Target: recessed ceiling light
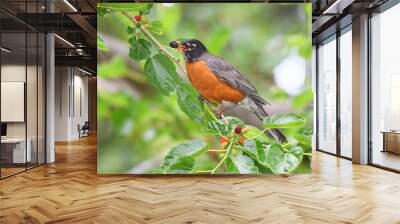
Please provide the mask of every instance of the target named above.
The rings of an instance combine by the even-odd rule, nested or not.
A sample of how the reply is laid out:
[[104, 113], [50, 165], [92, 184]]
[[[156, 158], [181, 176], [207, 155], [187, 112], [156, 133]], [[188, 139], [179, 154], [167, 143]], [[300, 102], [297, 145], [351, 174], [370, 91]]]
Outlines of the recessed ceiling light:
[[74, 45], [70, 42], [60, 36], [56, 34], [53, 35], [68, 45], [74, 48], [75, 48], [75, 45]]
[[78, 71], [79, 70], [82, 72], [91, 76], [92, 74], [89, 72], [85, 70], [78, 67]]
[[1, 51], [3, 51], [7, 53], [10, 53], [12, 51], [4, 47], [1, 47], [1, 49], [0, 47]]
[[67, 4], [73, 11], [78, 12], [78, 11], [68, 0], [64, 0], [65, 4]]
[[342, 14], [344, 9], [350, 5], [355, 1], [353, 0], [337, 0], [333, 2], [328, 8], [324, 10], [322, 14]]

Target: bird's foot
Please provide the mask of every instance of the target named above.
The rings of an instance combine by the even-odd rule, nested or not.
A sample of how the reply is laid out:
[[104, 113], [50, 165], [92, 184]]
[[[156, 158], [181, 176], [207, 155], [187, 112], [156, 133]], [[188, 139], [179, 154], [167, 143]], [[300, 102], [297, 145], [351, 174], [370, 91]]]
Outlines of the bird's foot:
[[218, 119], [222, 119], [226, 124], [229, 123], [227, 119], [225, 117], [223, 113], [225, 111], [220, 109], [215, 112], [215, 115]]
[[215, 113], [215, 115], [218, 119], [222, 119], [223, 115], [224, 117], [223, 112], [225, 111], [221, 110], [217, 110]]
[[206, 99], [204, 96], [200, 95], [199, 94], [198, 98], [201, 103], [203, 103], [207, 100]]

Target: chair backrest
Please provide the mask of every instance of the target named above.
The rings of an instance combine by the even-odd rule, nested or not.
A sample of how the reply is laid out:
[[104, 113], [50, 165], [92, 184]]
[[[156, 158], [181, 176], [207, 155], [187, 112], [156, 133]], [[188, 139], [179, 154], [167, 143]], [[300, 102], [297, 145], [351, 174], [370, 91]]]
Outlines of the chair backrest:
[[86, 129], [90, 128], [90, 124], [89, 121], [85, 121], [84, 126], [83, 124], [82, 128], [88, 128]]

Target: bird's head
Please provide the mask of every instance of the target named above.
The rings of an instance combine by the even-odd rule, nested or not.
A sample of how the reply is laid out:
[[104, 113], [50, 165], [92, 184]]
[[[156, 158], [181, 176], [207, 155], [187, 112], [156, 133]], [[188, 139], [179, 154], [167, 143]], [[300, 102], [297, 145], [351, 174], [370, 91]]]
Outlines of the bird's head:
[[191, 62], [196, 60], [203, 54], [208, 52], [208, 51], [204, 44], [200, 41], [196, 39], [185, 39], [181, 40], [175, 40], [170, 42], [170, 47], [173, 48], [177, 49], [179, 51], [184, 54], [184, 56], [185, 60]]

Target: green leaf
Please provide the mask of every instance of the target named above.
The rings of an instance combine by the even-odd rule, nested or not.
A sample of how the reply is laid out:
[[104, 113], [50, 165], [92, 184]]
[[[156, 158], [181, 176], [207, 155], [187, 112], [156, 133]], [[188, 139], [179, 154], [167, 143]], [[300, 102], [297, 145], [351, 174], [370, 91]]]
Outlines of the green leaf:
[[142, 3], [98, 3], [97, 5], [98, 9], [104, 8], [107, 9], [118, 10], [129, 11], [133, 11], [137, 12], [147, 10], [152, 7], [152, 4]]
[[[245, 145], [246, 147], [241, 148], [244, 154], [248, 156], [252, 159], [253, 159], [254, 165], [259, 169], [257, 170], [261, 173], [273, 173], [271, 169], [267, 163], [260, 161], [259, 155], [257, 155], [257, 147], [251, 143], [249, 144], [251, 145], [246, 145], [246, 142]], [[252, 139], [251, 141], [253, 141]], [[252, 149], [249, 149], [250, 148]]]
[[286, 151], [278, 144], [272, 144], [267, 147], [266, 154], [266, 160], [269, 165], [271, 169], [274, 173], [282, 174], [286, 174], [290, 172], [296, 168], [301, 162], [303, 157], [303, 152], [302, 148], [297, 146], [292, 148], [287, 151]]
[[292, 174], [299, 174], [310, 173], [311, 171], [311, 161], [309, 157], [308, 156], [304, 156], [302, 161], [295, 169], [290, 172]]
[[207, 47], [211, 53], [212, 52], [214, 54], [219, 54], [224, 47], [228, 44], [231, 36], [231, 30], [225, 26], [216, 26], [214, 32], [211, 32], [211, 35], [207, 42]]
[[[166, 156], [162, 165], [161, 166], [162, 169], [171, 167], [175, 168], [178, 167], [182, 167], [184, 166], [180, 165], [173, 166], [174, 164], [183, 162], [180, 159], [183, 157], [189, 157], [193, 158], [199, 155], [204, 152], [208, 149], [208, 144], [200, 140], [192, 140], [185, 142], [178, 145], [172, 148]], [[187, 167], [188, 161], [186, 158], [184, 161], [185, 167]]]
[[148, 5], [147, 9], [140, 11], [140, 15], [148, 15], [149, 14], [151, 9], [153, 5], [153, 3], [152, 3], [148, 4]]
[[154, 21], [150, 23], [147, 27], [148, 30], [153, 33], [158, 35], [162, 35], [164, 33], [164, 29], [163, 24], [159, 21]]
[[[243, 151], [243, 153], [253, 159], [254, 164], [258, 169], [260, 173], [273, 173], [266, 161], [260, 161], [265, 158], [266, 158], [265, 153], [265, 147], [261, 142], [257, 142], [253, 140], [246, 140], [243, 146], [244, 147], [239, 148]], [[263, 152], [265, 154], [263, 155], [259, 155]], [[263, 151], [259, 151], [262, 149]]]
[[166, 172], [165, 170], [159, 167], [155, 167], [157, 168], [154, 168], [145, 172], [145, 174], [165, 174]]
[[240, 119], [232, 117], [226, 117], [224, 118], [228, 121], [228, 125], [223, 122], [219, 120], [218, 121], [214, 121], [208, 122], [206, 131], [214, 135], [219, 135], [226, 136], [230, 134], [237, 126], [243, 126], [244, 123]]
[[267, 162], [266, 159], [265, 148], [265, 144], [264, 146], [261, 142], [257, 141], [256, 142], [256, 147], [258, 160], [262, 163], [266, 163]]
[[166, 56], [162, 54], [157, 54], [157, 55], [150, 57], [146, 62], [144, 67], [145, 73], [149, 80], [151, 84], [159, 90], [163, 94], [167, 96], [169, 95], [169, 93], [174, 91], [176, 86], [175, 82], [177, 74], [175, 68], [175, 66], [171, 60]]
[[97, 48], [100, 50], [107, 52], [108, 50], [108, 49], [102, 37], [98, 34], [97, 35]]
[[261, 164], [266, 167], [268, 167], [267, 160], [266, 162], [265, 146], [262, 142], [254, 140], [245, 140], [243, 146], [246, 150], [247, 148], [246, 152], [250, 153], [252, 158], [257, 161]]
[[207, 123], [207, 127], [206, 130], [207, 132], [212, 134], [215, 135], [227, 136], [229, 134], [229, 130], [227, 125], [220, 121], [212, 121]]
[[243, 154], [243, 153], [239, 153], [234, 157], [233, 158], [231, 157], [229, 162], [228, 160], [227, 169], [230, 171], [237, 171], [241, 174], [254, 174], [259, 173], [259, 171], [257, 167], [255, 166], [254, 162], [251, 158], [246, 155]]
[[304, 9], [306, 14], [308, 15], [312, 13], [312, 3], [310, 3], [306, 4], [308, 3], [304, 4]]
[[263, 164], [258, 161], [253, 159], [255, 165], [258, 169], [260, 173], [267, 174], [273, 174], [273, 173], [270, 167], [265, 165], [266, 164]]
[[265, 132], [259, 135], [259, 133], [262, 131], [257, 128], [253, 126], [249, 125], [245, 125], [244, 127], [250, 129], [242, 135], [248, 139], [255, 139], [253, 138], [257, 137], [256, 139], [263, 142], [271, 143], [275, 140], [273, 140], [266, 135]]
[[178, 158], [176, 162], [175, 163], [170, 165], [168, 170], [167, 172], [171, 174], [181, 174], [190, 173], [193, 171], [194, 167], [195, 161], [192, 157], [186, 156], [184, 157]]
[[164, 30], [176, 30], [177, 25], [181, 22], [182, 14], [185, 13], [182, 9], [181, 9], [183, 5], [179, 4], [175, 4], [175, 6], [173, 7], [165, 7], [161, 10], [157, 11], [157, 15], [160, 21], [162, 21], [164, 26]]
[[296, 139], [299, 146], [303, 147], [303, 151], [307, 153], [313, 152], [312, 151], [312, 139], [313, 129], [309, 127], [302, 127], [297, 130], [297, 133], [293, 134], [293, 137]]
[[128, 73], [128, 68], [123, 58], [119, 56], [115, 56], [108, 62], [104, 62], [100, 64], [99, 63], [98, 70], [99, 76], [103, 78], [113, 78], [120, 77]]
[[292, 136], [295, 140], [296, 141], [296, 145], [302, 146], [303, 147], [305, 152], [311, 152], [311, 143], [312, 145], [311, 136], [309, 135], [297, 134], [293, 134]]
[[98, 8], [97, 10], [98, 16], [102, 17], [107, 14], [107, 9], [105, 8]]
[[151, 53], [151, 43], [144, 39], [141, 39], [143, 38], [137, 40], [135, 37], [131, 37], [129, 40], [129, 42], [131, 46], [129, 51], [129, 55], [132, 59], [137, 60], [137, 61], [146, 59], [150, 57]]
[[300, 159], [300, 161], [303, 155], [303, 151], [302, 147], [296, 146], [291, 148], [288, 151], [288, 153], [290, 153], [294, 155]]
[[305, 123], [305, 119], [295, 115], [283, 114], [274, 114], [276, 115], [269, 116], [265, 118], [264, 117], [263, 124], [264, 128], [295, 128], [303, 126]]
[[194, 121], [198, 123], [201, 123], [205, 121], [204, 115], [203, 106], [198, 99], [198, 95], [196, 91], [194, 90], [192, 86], [187, 83], [181, 82], [181, 83], [177, 85], [177, 98], [178, 104], [182, 111], [186, 114]]
[[226, 116], [226, 120], [228, 120], [228, 125], [231, 130], [235, 129], [238, 126], [242, 126], [242, 127], [244, 126], [244, 122], [238, 118], [234, 117], [232, 117], [228, 116], [227, 118]]
[[233, 174], [238, 174], [239, 172], [238, 168], [236, 166], [230, 157], [228, 157], [227, 159], [226, 157], [225, 163], [226, 169], [228, 173]]
[[209, 108], [207, 103], [203, 103], [204, 107], [204, 114], [206, 122], [210, 122], [218, 120], [215, 115]]
[[135, 27], [128, 26], [127, 29], [127, 33], [133, 35], [131, 34], [135, 34], [137, 32], [137, 28]]
[[300, 134], [309, 136], [313, 135], [313, 128], [309, 127], [303, 127], [299, 128], [297, 132]]
[[291, 35], [287, 38], [287, 42], [288, 46], [298, 49], [299, 53], [303, 58], [307, 59], [311, 57], [312, 51], [312, 44], [310, 39], [309, 36], [303, 33], [296, 33], [298, 34]]
[[292, 101], [292, 106], [295, 108], [301, 109], [307, 107], [313, 101], [313, 97], [314, 97], [313, 93], [311, 89], [309, 89], [302, 92], [302, 93], [294, 97]]
[[255, 140], [247, 139], [244, 142], [243, 147], [244, 147], [250, 151], [250, 152], [256, 156], [257, 156], [257, 149], [256, 142]]

